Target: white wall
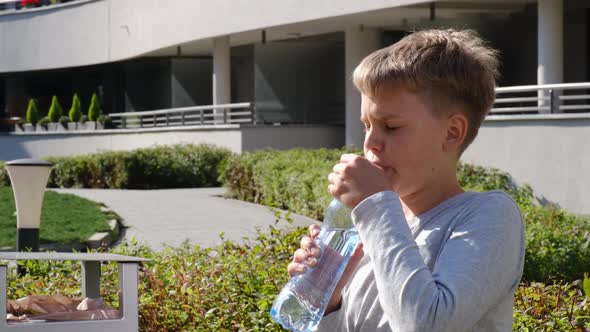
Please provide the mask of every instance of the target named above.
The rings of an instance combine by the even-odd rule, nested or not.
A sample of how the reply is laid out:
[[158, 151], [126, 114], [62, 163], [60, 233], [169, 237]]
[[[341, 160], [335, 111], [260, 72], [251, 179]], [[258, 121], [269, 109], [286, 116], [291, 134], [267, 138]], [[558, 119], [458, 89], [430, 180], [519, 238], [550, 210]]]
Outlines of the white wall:
[[216, 130], [210, 129], [202, 129], [196, 130], [192, 128], [168, 130], [159, 129], [149, 130], [108, 130], [75, 134], [68, 133], [32, 134], [8, 134], [0, 136], [0, 160], [9, 160], [23, 158], [42, 158], [50, 156], [68, 156], [107, 151], [116, 151], [129, 150], [157, 145], [164, 145], [184, 143], [208, 143], [228, 147], [231, 151], [241, 152], [241, 135], [237, 126], [228, 127]]
[[237, 153], [269, 147], [279, 149], [285, 149], [297, 147], [311, 148], [328, 147], [343, 147], [344, 139], [343, 128], [322, 126], [262, 126], [250, 127], [246, 126], [241, 128], [237, 125], [222, 125], [208, 128], [196, 127], [179, 127], [168, 129], [159, 128], [153, 129], [129, 130], [104, 130], [95, 132], [32, 134], [10, 134], [0, 135], [0, 160], [10, 160], [24, 158], [43, 158], [51, 156], [68, 156], [92, 153], [104, 151], [120, 151], [162, 145], [168, 145], [186, 143], [207, 143], [225, 147]]
[[288, 149], [301, 147], [304, 148], [339, 148], [344, 146], [344, 128], [340, 127], [322, 126], [320, 125], [316, 126], [308, 125], [304, 126], [294, 125], [284, 125], [282, 126], [274, 126], [254, 127], [244, 128], [242, 140], [243, 144], [243, 151], [250, 151], [270, 147], [277, 149]]
[[495, 167], [511, 174], [517, 183], [529, 183], [538, 197], [556, 203], [572, 212], [590, 215], [590, 145], [586, 143], [590, 135], [590, 115], [564, 115], [544, 116], [540, 115], [534, 120], [520, 120], [513, 115], [511, 120], [486, 120], [473, 144], [467, 150], [461, 160], [481, 165]]
[[336, 3], [332, 0], [257, 0], [254, 7], [251, 1], [235, 0], [81, 0], [54, 7], [15, 11], [11, 13], [0, 13], [0, 72], [7, 72], [80, 66], [122, 60], [138, 56], [155, 50], [187, 42], [293, 23], [424, 2], [426, 0], [340, 0]]

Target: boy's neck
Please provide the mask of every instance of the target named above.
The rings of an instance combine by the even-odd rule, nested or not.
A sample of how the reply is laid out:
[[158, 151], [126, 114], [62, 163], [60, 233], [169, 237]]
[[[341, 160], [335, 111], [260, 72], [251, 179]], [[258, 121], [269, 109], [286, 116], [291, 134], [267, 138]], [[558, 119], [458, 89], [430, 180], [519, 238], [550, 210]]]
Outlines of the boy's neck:
[[452, 197], [464, 192], [461, 186], [459, 185], [455, 175], [446, 183], [439, 182], [430, 184], [428, 187], [425, 187], [418, 191], [402, 197], [400, 195], [400, 200], [406, 220], [409, 220], [433, 208], [444, 201]]

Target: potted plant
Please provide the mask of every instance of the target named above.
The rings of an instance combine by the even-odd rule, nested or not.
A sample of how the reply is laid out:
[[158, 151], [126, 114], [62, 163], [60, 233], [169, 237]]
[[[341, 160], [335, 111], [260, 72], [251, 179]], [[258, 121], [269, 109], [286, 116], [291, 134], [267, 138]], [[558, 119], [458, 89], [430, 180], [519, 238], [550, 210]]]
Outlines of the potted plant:
[[101, 129], [110, 128], [112, 123], [112, 119], [107, 115], [102, 114], [98, 117], [97, 122], [97, 129]]
[[52, 99], [52, 102], [48, 113], [48, 117], [50, 121], [47, 126], [49, 131], [57, 131], [59, 126], [61, 126], [60, 120], [63, 112], [63, 110], [56, 96], [54, 95]]
[[91, 99], [91, 101], [88, 112], [88, 120], [86, 123], [85, 128], [88, 130], [93, 130], [97, 129], [97, 121], [102, 112], [101, 111], [100, 104], [98, 100], [97, 96], [94, 92]]
[[28, 105], [26, 115], [26, 122], [24, 125], [24, 131], [27, 132], [34, 132], [35, 130], [35, 125], [39, 120], [39, 116], [38, 111], [35, 100], [31, 98]]
[[68, 114], [69, 119], [68, 126], [68, 130], [77, 130], [79, 126], [81, 129], [82, 127], [79, 123], [82, 117], [81, 104], [77, 94], [74, 94], [71, 107]]
[[36, 125], [36, 132], [47, 132], [48, 130], [49, 124], [51, 124], [51, 121], [48, 116], [45, 116], [38, 121]]
[[26, 122], [24, 119], [20, 118], [14, 123], [14, 130], [16, 133], [20, 133], [24, 132], [24, 126]]
[[68, 130], [69, 117], [64, 115], [62, 115], [59, 120], [58, 131], [64, 131], [64, 132]]

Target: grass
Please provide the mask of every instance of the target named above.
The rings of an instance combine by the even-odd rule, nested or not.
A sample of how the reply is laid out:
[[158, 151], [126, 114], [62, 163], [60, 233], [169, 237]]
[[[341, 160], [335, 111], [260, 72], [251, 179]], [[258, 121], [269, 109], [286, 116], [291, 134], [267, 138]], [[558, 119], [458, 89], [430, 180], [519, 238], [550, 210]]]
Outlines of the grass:
[[[100, 210], [100, 204], [69, 194], [63, 194], [50, 191], [46, 191], [41, 214], [40, 243], [51, 243], [55, 242], [64, 243], [78, 241], [83, 241], [96, 232], [108, 231], [108, 221], [115, 218], [115, 214], [105, 213]], [[16, 221], [14, 197], [11, 187], [0, 187], [0, 230], [0, 247], [16, 247]]]

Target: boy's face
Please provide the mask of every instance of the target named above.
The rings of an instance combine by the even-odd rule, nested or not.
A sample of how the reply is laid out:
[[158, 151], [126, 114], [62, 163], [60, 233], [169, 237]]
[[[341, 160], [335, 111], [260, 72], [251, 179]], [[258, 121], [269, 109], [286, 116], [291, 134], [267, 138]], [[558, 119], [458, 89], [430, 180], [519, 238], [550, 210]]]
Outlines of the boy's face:
[[447, 135], [447, 122], [444, 116], [440, 117], [435, 116], [426, 104], [422, 102], [419, 96], [403, 88], [396, 88], [385, 91], [377, 96], [370, 96], [362, 95], [361, 120], [365, 126], [364, 154], [367, 159], [384, 169], [389, 180], [392, 190], [402, 197], [416, 193], [437, 182], [437, 176], [441, 174], [441, 170], [448, 167], [448, 154], [443, 149], [443, 144]]

